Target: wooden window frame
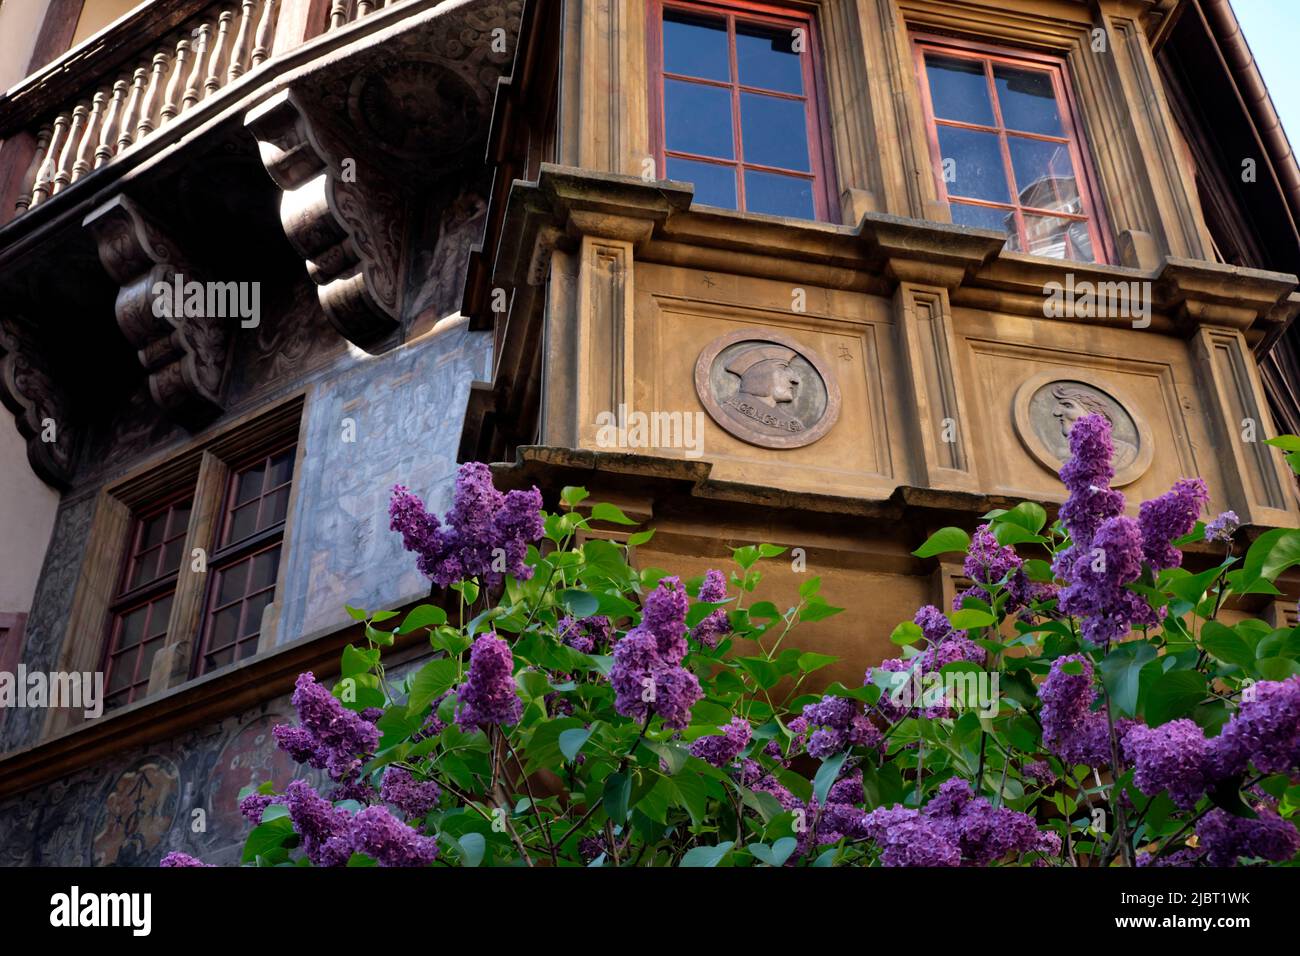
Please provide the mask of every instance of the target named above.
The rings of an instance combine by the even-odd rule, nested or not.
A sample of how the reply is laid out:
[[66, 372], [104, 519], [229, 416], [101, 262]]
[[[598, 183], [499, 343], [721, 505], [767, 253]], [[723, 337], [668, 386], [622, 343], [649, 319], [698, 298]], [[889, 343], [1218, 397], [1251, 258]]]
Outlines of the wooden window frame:
[[[297, 466], [298, 441], [296, 437], [270, 450], [246, 457], [230, 467], [217, 521], [214, 528], [214, 544], [208, 560], [203, 607], [190, 673], [192, 679], [224, 668], [205, 669], [202, 661], [208, 652], [216, 615], [218, 591], [216, 585], [219, 573], [277, 547], [281, 549], [275, 577], [270, 589], [274, 592], [281, 580], [285, 554], [285, 533], [299, 474]], [[234, 503], [237, 491], [239, 475], [259, 462], [267, 462], [287, 451], [292, 451], [295, 459], [288, 481], [269, 489], [264, 486], [258, 496], [260, 517], [262, 504], [271, 493], [288, 485], [289, 498], [284, 519], [233, 542], [226, 541], [235, 510]], [[234, 642], [235, 654], [233, 663], [237, 663], [239, 646], [248, 638], [241, 638], [237, 630]], [[244, 594], [240, 599], [241, 603], [262, 592], [265, 588], [253, 594]], [[259, 621], [258, 636], [260, 641], [262, 629]]]
[[[59, 652], [57, 670], [91, 672], [101, 666], [108, 641], [106, 625], [122, 579], [135, 517], [183, 490], [192, 490], [194, 499], [165, 645], [155, 657], [145, 700], [191, 680], [192, 659], [198, 642], [208, 575], [188, 572], [195, 546], [210, 554], [218, 532], [215, 526], [224, 499], [231, 462], [241, 462], [262, 452], [297, 443], [293, 474], [302, 475], [306, 400], [313, 387], [305, 386], [266, 406], [241, 415], [180, 446], [155, 455], [100, 490], [85, 543], [86, 558], [81, 566]], [[51, 708], [42, 734], [48, 737], [77, 725], [83, 718], [80, 711]], [[284, 542], [292, 541], [294, 512], [301, 487], [296, 481], [290, 491], [284, 533]], [[260, 633], [258, 653], [274, 645], [275, 626]], [[276, 578], [283, 581], [289, 556], [287, 546], [282, 548]], [[130, 710], [141, 703], [139, 699], [114, 711]]]
[[[194, 504], [193, 489], [178, 488], [170, 495], [150, 507], [144, 508], [133, 514], [115, 596], [109, 607], [103, 653], [100, 669], [103, 673], [106, 693], [111, 681], [115, 646], [121, 634], [121, 626], [125, 616], [138, 608], [151, 605], [170, 595], [174, 607], [176, 593], [188, 556], [185, 548], [189, 543], [189, 525], [181, 536], [182, 548], [180, 563], [175, 571], [158, 575], [133, 588], [128, 589], [138, 553], [138, 544], [146, 522], [159, 514], [168, 513], [168, 531], [171, 521], [170, 514], [178, 504], [188, 503], [192, 515]], [[148, 695], [148, 674], [144, 675], [145, 689], [137, 696], [136, 689], [140, 683], [139, 666], [141, 657], [137, 651], [132, 680], [127, 687], [127, 698], [124, 705]], [[160, 561], [168, 540], [164, 531], [164, 540], [160, 545]], [[162, 635], [165, 647], [168, 633], [165, 629]], [[140, 648], [147, 641], [141, 639]], [[148, 617], [152, 621], [152, 609]]]
[[[1118, 262], [1097, 176], [1092, 163], [1086, 131], [1070, 79], [1067, 57], [933, 33], [912, 31], [910, 37], [933, 172], [940, 201], [951, 204], [942, 172], [942, 157], [938, 139], [938, 125], [994, 133], [998, 139], [1003, 168], [1012, 202], [1003, 203], [960, 197], [962, 204], [1014, 211], [1020, 252], [1029, 255], [1024, 213], [1086, 222], [1094, 256], [1093, 261], [1065, 259], [1059, 261], [1106, 265]], [[1016, 186], [1007, 135], [992, 74], [995, 63], [1047, 72], [1050, 77], [1065, 137], [1055, 137], [1013, 129], [1016, 135], [1045, 142], [1066, 141], [1078, 184], [1080, 200], [1086, 215], [1071, 215], [1039, 207], [1022, 206]], [[996, 127], [953, 120], [936, 119], [924, 55], [929, 52], [983, 63]]]
[[[749, 91], [778, 96], [780, 92], [742, 86], [737, 70], [735, 32], [736, 21], [782, 27], [800, 25], [808, 29], [808, 56], [801, 59], [805, 91], [804, 95], [810, 170], [806, 177], [813, 185], [814, 218], [808, 221], [834, 223], [838, 221], [838, 195], [832, 160], [833, 150], [821, 41], [815, 10], [742, 0], [651, 0], [646, 4], [649, 80], [648, 97], [652, 154], [658, 170], [667, 176], [666, 119], [664, 109], [664, 79], [673, 79], [731, 90], [732, 133], [735, 158], [728, 160], [673, 151], [681, 159], [728, 167], [736, 172], [737, 213], [750, 213], [745, 207], [745, 170], [750, 169], [788, 176], [800, 175], [798, 171], [745, 162], [739, 103], [739, 93]], [[724, 82], [665, 73], [662, 24], [666, 8], [723, 17], [727, 23], [731, 81]], [[799, 99], [790, 93], [786, 99]]]

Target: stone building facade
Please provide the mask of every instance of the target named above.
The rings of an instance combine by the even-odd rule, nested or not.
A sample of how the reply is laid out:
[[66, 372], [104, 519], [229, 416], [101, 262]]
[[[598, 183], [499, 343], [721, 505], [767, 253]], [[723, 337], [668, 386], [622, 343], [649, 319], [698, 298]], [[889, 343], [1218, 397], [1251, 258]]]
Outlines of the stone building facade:
[[[1300, 173], [1226, 0], [268, 0], [105, 3], [39, 0], [0, 8], [6, 56], [30, 59], [0, 100], [0, 390], [4, 403], [0, 671], [105, 674], [108, 709], [89, 719], [74, 708], [0, 709], [0, 860], [7, 864], [151, 865], [170, 849], [235, 863], [245, 827], [234, 805], [240, 787], [295, 772], [269, 738], [300, 670], [326, 675], [356, 628], [346, 606], [395, 610], [429, 599], [430, 589], [387, 528], [387, 490], [399, 481], [443, 506], [458, 461], [494, 461], [500, 487], [584, 485], [657, 533], [637, 561], [691, 575], [726, 561], [733, 547], [762, 540], [802, 550], [800, 562], [774, 565], [763, 585], [779, 598], [812, 573], [843, 614], [809, 628], [800, 642], [839, 656], [845, 681], [886, 655], [891, 628], [921, 604], [951, 601], [961, 568], [910, 555], [932, 530], [1026, 498], [1056, 503], [1065, 436], [1077, 415], [1101, 410], [1115, 425], [1120, 485], [1134, 504], [1198, 474], [1253, 535], [1300, 519], [1294, 481], [1268, 436], [1300, 429], [1296, 331]], [[1300, 580], [1283, 580], [1287, 593], [1236, 610], [1292, 619]], [[21, 15], [26, 45], [3, 27]]]

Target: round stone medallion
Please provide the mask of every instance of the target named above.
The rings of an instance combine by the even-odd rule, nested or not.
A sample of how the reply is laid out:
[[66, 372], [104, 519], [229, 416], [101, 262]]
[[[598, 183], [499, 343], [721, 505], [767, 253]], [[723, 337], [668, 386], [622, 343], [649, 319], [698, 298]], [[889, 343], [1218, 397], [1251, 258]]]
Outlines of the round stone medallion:
[[788, 449], [809, 445], [824, 436], [837, 420], [841, 401], [837, 383], [820, 357], [808, 347], [780, 333], [764, 329], [746, 329], [717, 338], [702, 350], [696, 362], [695, 387], [701, 402], [717, 424], [737, 438], [761, 448]]
[[1070, 458], [1069, 433], [1077, 419], [1089, 414], [1100, 414], [1110, 422], [1116, 486], [1132, 483], [1147, 470], [1153, 458], [1152, 439], [1148, 428], [1129, 411], [1131, 405], [1123, 400], [1112, 385], [1062, 376], [1057, 372], [1041, 372], [1022, 384], [1015, 397], [1014, 418], [1017, 432], [1023, 444], [1044, 467], [1056, 472]]

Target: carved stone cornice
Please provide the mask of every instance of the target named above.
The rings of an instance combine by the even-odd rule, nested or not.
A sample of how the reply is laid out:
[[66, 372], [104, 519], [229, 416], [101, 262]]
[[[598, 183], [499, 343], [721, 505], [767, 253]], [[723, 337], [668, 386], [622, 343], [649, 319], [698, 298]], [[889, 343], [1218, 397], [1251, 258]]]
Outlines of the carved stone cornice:
[[0, 318], [0, 402], [14, 415], [19, 433], [26, 440], [28, 459], [35, 473], [45, 482], [60, 489], [67, 489], [72, 477], [76, 432], [69, 415], [67, 399], [51, 373], [47, 358], [33, 330], [22, 320]]
[[221, 394], [236, 316], [222, 317], [192, 310], [153, 293], [159, 282], [173, 288], [176, 283], [204, 282], [206, 278], [157, 220], [131, 199], [121, 194], [86, 216], [85, 225], [95, 238], [102, 266], [120, 287], [114, 308], [120, 330], [134, 348], [147, 375], [152, 400], [171, 418], [188, 428], [199, 428], [222, 410]]

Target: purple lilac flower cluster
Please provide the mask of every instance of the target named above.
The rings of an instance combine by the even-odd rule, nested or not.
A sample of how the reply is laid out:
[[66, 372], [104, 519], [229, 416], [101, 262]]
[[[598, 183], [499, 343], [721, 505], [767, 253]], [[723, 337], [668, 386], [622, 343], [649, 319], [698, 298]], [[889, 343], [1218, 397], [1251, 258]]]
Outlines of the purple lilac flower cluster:
[[807, 704], [803, 708], [802, 715], [809, 728], [818, 728], [813, 730], [807, 740], [807, 751], [810, 756], [823, 760], [852, 746], [859, 746], [871, 749], [879, 749], [884, 743], [884, 736], [852, 698], [825, 695], [821, 701]]
[[1153, 728], [1135, 724], [1121, 736], [1126, 758], [1134, 764], [1134, 784], [1148, 796], [1167, 789], [1177, 806], [1190, 809], [1213, 785], [1242, 775], [1251, 766], [1263, 774], [1300, 772], [1300, 674], [1279, 682], [1261, 682], [1253, 686], [1255, 693], [1224, 726], [1216, 738], [1206, 738], [1202, 729], [1190, 719], [1178, 719]]
[[1205, 525], [1205, 539], [1209, 541], [1216, 541], [1224, 543], [1230, 542], [1233, 535], [1240, 526], [1240, 520], [1234, 511], [1229, 510], [1221, 513]]
[[487, 730], [495, 724], [517, 724], [522, 714], [522, 702], [517, 693], [513, 677], [513, 657], [508, 644], [493, 632], [488, 632], [476, 638], [470, 652], [470, 664], [467, 679], [458, 691], [456, 721], [463, 732], [478, 729]]
[[[1042, 703], [1040, 715], [1043, 741], [1048, 750], [1069, 764], [1101, 765], [1110, 763], [1109, 733], [1105, 713], [1091, 709], [1097, 695], [1093, 685], [1093, 670], [1091, 662], [1081, 654], [1061, 656], [1053, 661], [1048, 676], [1039, 688], [1038, 695]], [[1117, 734], [1132, 725], [1133, 721], [1119, 721], [1116, 726]], [[1067, 673], [1065, 666], [1072, 663], [1079, 665], [1079, 674]]]
[[690, 744], [689, 751], [692, 755], [706, 761], [716, 767], [723, 767], [732, 763], [750, 742], [752, 735], [752, 729], [748, 720], [741, 717], [735, 717], [726, 725], [719, 727], [723, 733], [698, 738]]
[[[725, 608], [717, 608], [696, 625], [692, 632], [692, 636], [700, 645], [711, 649], [716, 648], [719, 642], [732, 629]], [[725, 575], [720, 571], [711, 569], [707, 571], [698, 592], [698, 600], [707, 603], [717, 603], [727, 600]]]
[[250, 824], [255, 826], [261, 823], [263, 813], [268, 806], [280, 799], [272, 794], [264, 794], [253, 792], [245, 796], [239, 803], [239, 811]]
[[1026, 612], [1032, 602], [1046, 600], [1055, 595], [1055, 584], [1030, 582], [1023, 568], [1024, 563], [1012, 546], [999, 545], [993, 533], [991, 524], [984, 524], [976, 531], [963, 564], [963, 572], [975, 583], [954, 597], [953, 610], [961, 610], [965, 599], [970, 596], [991, 605], [993, 586], [1001, 586], [1007, 591], [1007, 597], [1004, 607], [1007, 613]]
[[395, 766], [391, 766], [386, 769], [380, 791], [381, 798], [387, 803], [399, 809], [409, 818], [423, 818], [437, 805], [442, 792], [440, 787], [434, 780], [420, 781], [415, 779], [407, 769]]
[[615, 710], [624, 716], [644, 722], [654, 713], [660, 714], [668, 728], [683, 729], [689, 724], [691, 709], [703, 694], [696, 676], [681, 665], [686, 653], [685, 624], [688, 598], [679, 578], [667, 576], [645, 599], [641, 623], [615, 644], [609, 679], [616, 692]]
[[423, 836], [391, 815], [386, 808], [371, 805], [354, 815], [319, 796], [305, 781], [295, 780], [290, 783], [282, 799], [308, 859], [317, 866], [332, 867], [346, 865], [354, 852], [368, 855], [385, 867], [423, 866], [432, 863], [438, 852], [435, 838]]
[[375, 724], [361, 715], [344, 707], [323, 685], [317, 683], [312, 672], [304, 672], [298, 676], [291, 700], [297, 712], [299, 725], [279, 725], [273, 728], [273, 735], [279, 747], [287, 752], [295, 761], [328, 771], [333, 781], [349, 780], [364, 761], [378, 746], [381, 736]]
[[213, 868], [214, 864], [207, 864], [196, 858], [180, 851], [168, 852], [161, 860], [159, 866], [165, 868]]
[[994, 808], [987, 798], [974, 796], [968, 783], [959, 777], [944, 782], [931, 800], [920, 811], [899, 806], [875, 809], [863, 819], [862, 827], [865, 836], [881, 846], [881, 862], [887, 866], [986, 866], [1014, 854], [1038, 853], [1053, 857], [1060, 853], [1061, 843], [1058, 834], [1039, 830], [1031, 816], [1003, 807]]
[[1300, 834], [1292, 823], [1281, 818], [1274, 809], [1261, 804], [1254, 807], [1257, 815], [1254, 819], [1236, 816], [1220, 808], [1211, 809], [1196, 825], [1198, 844], [1208, 865], [1218, 867], [1235, 866], [1239, 858], [1258, 858], [1273, 862], [1284, 862], [1295, 856], [1300, 847]]
[[491, 584], [499, 583], [504, 573], [525, 581], [532, 576], [532, 568], [525, 563], [528, 544], [540, 539], [544, 530], [541, 516], [542, 500], [537, 488], [500, 493], [493, 485], [490, 469], [485, 464], [474, 462], [461, 465], [456, 479], [452, 506], [441, 521], [427, 510], [423, 501], [401, 485], [394, 486], [390, 504], [390, 529], [401, 533], [404, 547], [417, 555], [419, 570], [441, 587], [472, 577], [481, 577]]
[[1103, 647], [1126, 634], [1133, 627], [1157, 624], [1161, 616], [1140, 596], [1126, 587], [1140, 578], [1144, 562], [1156, 571], [1179, 566], [1182, 554], [1171, 543], [1191, 531], [1209, 496], [1202, 479], [1180, 479], [1168, 493], [1141, 504], [1136, 521], [1123, 515], [1125, 500], [1123, 494], [1109, 487], [1114, 476], [1111, 425], [1102, 415], [1090, 414], [1076, 421], [1069, 434], [1071, 456], [1059, 473], [1069, 495], [1059, 514], [1071, 538], [1071, 545], [1056, 556], [1052, 571], [1067, 583], [1059, 595], [1059, 610], [1081, 619], [1084, 638]]
[[[894, 723], [906, 716], [923, 713], [928, 718], [943, 718], [952, 716], [952, 708], [945, 702], [926, 707], [923, 711], [917, 709], [922, 697], [921, 680], [925, 675], [941, 670], [947, 664], [962, 660], [983, 665], [986, 658], [985, 650], [968, 638], [965, 630], [954, 630], [944, 613], [933, 605], [925, 605], [914, 614], [914, 623], [920, 627], [928, 645], [926, 650], [909, 659], [896, 658], [888, 659], [866, 673], [863, 685], [878, 683], [889, 685], [875, 706], [886, 720]], [[876, 671], [906, 676], [876, 682]]]
[[602, 652], [607, 648], [612, 636], [613, 630], [610, 619], [602, 614], [578, 619], [568, 616], [561, 618], [557, 625], [557, 633], [563, 643], [582, 653], [593, 654]]

